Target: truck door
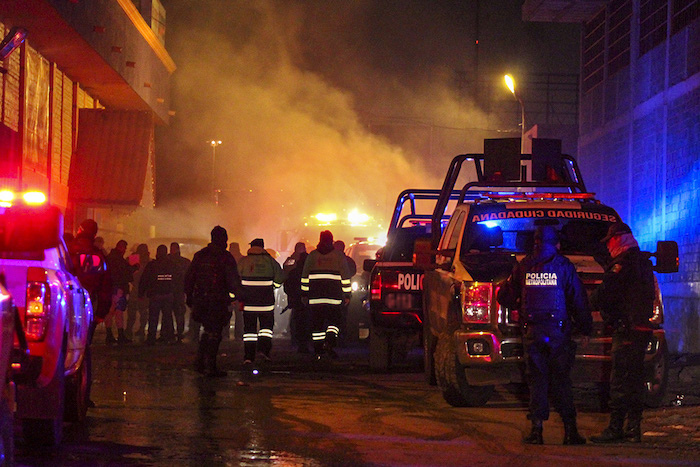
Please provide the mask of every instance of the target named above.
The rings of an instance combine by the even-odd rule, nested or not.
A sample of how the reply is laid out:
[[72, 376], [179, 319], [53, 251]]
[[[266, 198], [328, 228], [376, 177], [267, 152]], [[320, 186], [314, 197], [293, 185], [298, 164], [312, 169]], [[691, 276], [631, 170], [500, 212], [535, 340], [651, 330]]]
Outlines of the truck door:
[[436, 259], [437, 266], [435, 270], [428, 273], [425, 280], [431, 281], [430, 286], [425, 286], [424, 291], [427, 308], [430, 312], [430, 324], [432, 331], [440, 333], [448, 331], [448, 324], [446, 319], [449, 315], [448, 308], [452, 299], [455, 295], [454, 289], [455, 281], [453, 274], [454, 269], [453, 265], [458, 253], [457, 248], [460, 241], [466, 217], [466, 209], [457, 209], [451, 218], [439, 244]]

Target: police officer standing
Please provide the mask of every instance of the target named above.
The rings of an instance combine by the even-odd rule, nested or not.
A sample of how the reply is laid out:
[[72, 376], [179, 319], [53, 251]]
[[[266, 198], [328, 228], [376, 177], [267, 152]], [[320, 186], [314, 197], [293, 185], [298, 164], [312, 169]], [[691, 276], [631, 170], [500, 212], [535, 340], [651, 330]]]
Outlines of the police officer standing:
[[256, 350], [260, 350], [264, 359], [269, 361], [272, 344], [274, 321], [275, 295], [274, 291], [282, 285], [284, 277], [281, 266], [264, 248], [264, 239], [256, 238], [251, 243], [246, 256], [242, 258], [238, 264], [238, 268], [244, 291], [243, 317], [244, 325], [244, 364], [250, 364], [255, 360]]
[[199, 341], [199, 347], [194, 365], [196, 371], [207, 376], [216, 377], [226, 376], [226, 372], [216, 368], [216, 359], [221, 341], [221, 332], [231, 318], [231, 313], [227, 307], [233, 298], [241, 295], [241, 279], [236, 268], [236, 261], [226, 249], [228, 234], [224, 228], [218, 225], [211, 230], [211, 243], [197, 252], [194, 256], [185, 276], [185, 292], [187, 296], [187, 304], [192, 310], [192, 318], [201, 323], [204, 330]]
[[586, 337], [592, 332], [592, 319], [585, 290], [572, 263], [557, 251], [558, 237], [557, 231], [551, 226], [538, 226], [535, 232], [533, 254], [526, 257], [517, 265], [508, 281], [501, 287], [498, 297], [500, 303], [509, 308], [519, 308], [526, 362], [526, 376], [530, 393], [529, 413], [528, 417], [531, 421], [531, 432], [522, 442], [529, 444], [543, 444], [542, 423], [549, 418], [548, 392], [550, 385], [555, 407], [562, 417], [565, 430], [563, 444], [583, 444], [587, 441], [578, 434], [576, 423], [576, 411], [574, 406], [570, 373], [575, 358], [575, 344], [571, 338], [573, 325]]
[[[610, 403], [611, 413], [609, 425], [601, 434], [590, 438], [594, 443], [611, 443], [624, 441], [641, 442], [641, 424], [645, 393], [644, 380], [644, 359], [647, 346], [652, 336], [652, 329], [649, 321], [652, 316], [655, 296], [655, 283], [651, 261], [641, 252], [629, 226], [620, 222], [611, 225], [607, 234], [601, 241], [606, 244], [612, 258], [603, 276], [603, 281], [591, 297], [592, 305], [600, 310], [606, 324], [612, 328], [612, 366], [610, 384]], [[627, 419], [627, 428], [623, 429], [625, 419]]]
[[170, 245], [169, 259], [173, 262], [176, 268], [176, 273], [174, 277], [174, 296], [173, 307], [176, 329], [176, 338], [178, 343], [182, 342], [184, 335], [186, 307], [184, 288], [184, 277], [191, 263], [190, 260], [181, 256], [180, 247], [179, 242], [172, 242]]
[[168, 250], [166, 245], [158, 245], [156, 252], [156, 258], [147, 264], [139, 281], [139, 297], [149, 297], [148, 329], [146, 341], [146, 345], [154, 345], [156, 341], [156, 335], [160, 315], [162, 315], [160, 342], [171, 343], [175, 341], [173, 333], [174, 276], [176, 275], [176, 266], [168, 257]]
[[337, 357], [334, 349], [340, 330], [342, 318], [342, 306], [349, 302], [351, 290], [351, 272], [344, 253], [335, 249], [333, 243], [333, 234], [327, 230], [320, 233], [320, 241], [315, 250], [310, 253], [305, 262], [302, 273], [301, 286], [302, 293], [306, 298], [311, 311], [312, 338], [315, 356], [318, 360], [324, 352], [333, 358]]

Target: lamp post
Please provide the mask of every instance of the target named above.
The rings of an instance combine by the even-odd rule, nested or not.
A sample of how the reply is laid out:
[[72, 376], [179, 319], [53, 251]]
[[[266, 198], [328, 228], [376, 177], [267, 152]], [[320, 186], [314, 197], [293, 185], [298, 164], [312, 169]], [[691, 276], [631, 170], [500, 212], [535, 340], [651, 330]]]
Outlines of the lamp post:
[[513, 95], [516, 98], [520, 105], [521, 111], [521, 153], [524, 154], [525, 152], [525, 134], [526, 130], [525, 121], [525, 112], [524, 105], [519, 93], [516, 93], [515, 87], [515, 83], [512, 77], [508, 73], [504, 77], [506, 85]]
[[215, 166], [216, 158], [216, 148], [223, 143], [221, 140], [212, 140], [208, 142], [212, 149], [212, 188], [214, 197], [215, 205], [218, 206], [219, 202], [218, 195], [219, 191], [216, 187], [216, 170]]

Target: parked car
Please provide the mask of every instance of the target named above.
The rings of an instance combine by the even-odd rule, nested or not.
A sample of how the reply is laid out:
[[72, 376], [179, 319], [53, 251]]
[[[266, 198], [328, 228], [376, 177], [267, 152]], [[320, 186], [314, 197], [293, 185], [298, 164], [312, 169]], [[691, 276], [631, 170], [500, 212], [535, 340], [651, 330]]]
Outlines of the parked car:
[[0, 270], [5, 276], [7, 288], [14, 298], [22, 328], [26, 336], [27, 352], [17, 351], [18, 358], [14, 365], [13, 379], [17, 384], [17, 417], [21, 422], [24, 439], [31, 444], [55, 445], [61, 442], [64, 420], [81, 423], [85, 421], [88, 403], [87, 391], [89, 374], [89, 359], [88, 332], [93, 314], [92, 305], [88, 294], [75, 275], [67, 247], [63, 239], [63, 215], [57, 207], [48, 205], [43, 194], [32, 192], [20, 195], [5, 191], [0, 193]]

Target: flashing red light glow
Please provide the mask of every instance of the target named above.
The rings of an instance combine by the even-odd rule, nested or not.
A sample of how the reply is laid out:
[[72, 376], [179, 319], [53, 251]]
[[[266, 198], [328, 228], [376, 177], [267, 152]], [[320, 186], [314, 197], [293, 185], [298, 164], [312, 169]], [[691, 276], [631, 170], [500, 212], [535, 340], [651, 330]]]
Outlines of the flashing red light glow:
[[463, 283], [461, 292], [462, 310], [462, 314], [463, 322], [472, 324], [476, 323], [481, 324], [490, 322], [490, 312], [492, 292], [492, 283], [482, 283], [474, 282], [472, 283]]
[[46, 277], [46, 272], [41, 268], [29, 268], [26, 292], [25, 334], [28, 340], [33, 341], [40, 341], [44, 339], [48, 325], [49, 309], [51, 301], [51, 292], [48, 282], [42, 281], [32, 280], [39, 277]]

